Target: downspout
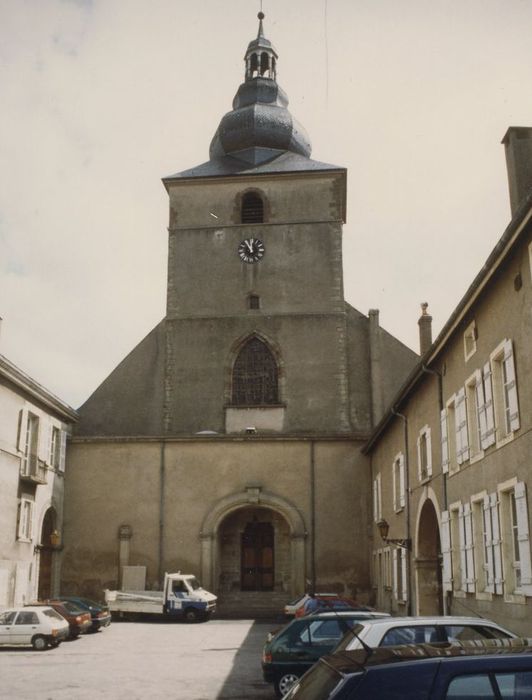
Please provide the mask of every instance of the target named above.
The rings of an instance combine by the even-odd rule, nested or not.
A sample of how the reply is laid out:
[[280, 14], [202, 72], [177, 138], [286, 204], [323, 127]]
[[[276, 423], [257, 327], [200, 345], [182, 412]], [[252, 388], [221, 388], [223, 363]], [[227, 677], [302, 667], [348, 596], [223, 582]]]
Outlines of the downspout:
[[[408, 422], [406, 416], [396, 411], [392, 405], [391, 413], [403, 420], [404, 434], [405, 466], [405, 491], [406, 495], [405, 504], [406, 532], [406, 539], [412, 542], [410, 520], [410, 488], [408, 446]], [[409, 553], [406, 558], [407, 566], [406, 564], [407, 572], [406, 578], [407, 582], [407, 614], [412, 615], [412, 606], [411, 561], [413, 553], [413, 548], [405, 550]]]
[[165, 440], [162, 438], [160, 450], [160, 482], [159, 505], [159, 532], [158, 555], [158, 580], [161, 587], [164, 575], [163, 570], [164, 538], [164, 503], [165, 481]]
[[315, 476], [315, 444], [312, 439], [310, 442], [310, 532], [311, 537], [310, 548], [310, 567], [311, 589], [312, 594], [316, 591], [316, 499]]

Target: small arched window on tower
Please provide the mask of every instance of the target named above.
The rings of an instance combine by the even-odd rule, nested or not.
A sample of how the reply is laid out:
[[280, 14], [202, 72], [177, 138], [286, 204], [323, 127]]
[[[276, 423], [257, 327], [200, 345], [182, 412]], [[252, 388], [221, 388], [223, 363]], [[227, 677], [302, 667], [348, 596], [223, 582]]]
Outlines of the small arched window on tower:
[[263, 77], [269, 77], [269, 58], [268, 53], [264, 52], [261, 54], [260, 67], [260, 75]]
[[234, 363], [232, 379], [232, 405], [248, 406], [273, 405], [278, 403], [278, 367], [272, 352], [265, 343], [256, 337], [252, 337], [242, 347]]
[[243, 196], [241, 208], [241, 223], [262, 223], [264, 220], [264, 204], [261, 196], [255, 192], [248, 192]]
[[255, 53], [251, 55], [250, 60], [250, 69], [251, 77], [257, 77], [258, 73], [258, 57]]

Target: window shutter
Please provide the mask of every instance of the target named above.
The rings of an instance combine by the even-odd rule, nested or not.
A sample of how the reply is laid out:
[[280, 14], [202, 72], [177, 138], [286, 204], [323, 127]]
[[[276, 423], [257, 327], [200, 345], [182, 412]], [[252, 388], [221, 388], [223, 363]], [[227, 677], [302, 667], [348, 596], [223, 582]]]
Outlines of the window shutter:
[[465, 389], [462, 387], [456, 396], [455, 411], [455, 424], [456, 436], [457, 458], [458, 464], [461, 464], [469, 458], [469, 452], [467, 428], [467, 415], [465, 399]]
[[404, 456], [402, 453], [399, 458], [399, 478], [400, 482], [399, 486], [400, 500], [400, 506], [403, 507], [405, 506], [405, 463]]
[[452, 591], [452, 573], [451, 558], [450, 535], [449, 511], [443, 511], [441, 518], [441, 536], [442, 558], [442, 562], [443, 566], [442, 571], [442, 585], [443, 591]]
[[[475, 373], [475, 391], [477, 415], [478, 427], [480, 435], [479, 438], [479, 449], [484, 449], [484, 437], [487, 432], [486, 403], [485, 399], [484, 388], [481, 371], [477, 370]], [[476, 426], [471, 426], [472, 431], [476, 429]]]
[[465, 590], [468, 592], [475, 592], [475, 586], [474, 554], [473, 543], [473, 535], [472, 512], [470, 503], [464, 503], [464, 521], [465, 543], [465, 550], [467, 565], [467, 574], [465, 580], [466, 586]]
[[484, 402], [486, 425], [486, 431], [481, 436], [481, 446], [484, 449], [495, 443], [495, 429], [494, 410], [492, 390], [491, 367], [489, 362], [485, 364], [483, 371], [483, 385], [485, 402]]
[[17, 446], [18, 450], [23, 453], [25, 452], [28, 411], [26, 407], [21, 409], [19, 413], [18, 433]]
[[532, 596], [532, 572], [529, 530], [528, 513], [525, 484], [519, 481], [515, 486], [515, 499], [517, 519], [517, 525], [520, 563], [521, 567], [521, 588], [523, 593], [528, 596]]
[[426, 431], [426, 439], [427, 461], [427, 474], [432, 477], [432, 452], [431, 435], [431, 431], [429, 427]]
[[461, 504], [458, 511], [458, 522], [460, 558], [460, 572], [461, 576], [460, 585], [460, 590], [467, 591], [466, 578], [467, 565], [466, 554], [465, 522], [463, 505]]
[[520, 425], [516, 379], [512, 341], [508, 339], [504, 346], [504, 361], [507, 384], [506, 387], [508, 400], [510, 427], [512, 431], [518, 430]]
[[393, 595], [397, 600], [398, 590], [397, 564], [397, 558], [398, 552], [397, 548], [394, 548], [392, 553], [393, 571]]
[[491, 516], [490, 500], [490, 496], [486, 495], [484, 499], [483, 506], [484, 532], [484, 541], [486, 565], [486, 592], [493, 593], [495, 592], [495, 574], [493, 552]]
[[64, 430], [60, 430], [60, 446], [59, 469], [61, 471], [65, 471], [66, 450], [67, 438], [67, 432]]
[[373, 481], [373, 509], [374, 521], [376, 522], [378, 521], [377, 508], [377, 482], [376, 477]]
[[401, 559], [401, 565], [402, 587], [402, 591], [401, 600], [406, 601], [408, 596], [407, 595], [407, 578], [406, 555], [406, 549], [402, 548], [398, 551], [398, 555]]
[[418, 473], [418, 480], [421, 481], [422, 479], [421, 457], [421, 435], [418, 435], [417, 440], [417, 451]]
[[503, 581], [502, 558], [501, 546], [500, 527], [498, 501], [497, 493], [490, 494], [490, 503], [492, 534], [492, 539], [494, 566], [494, 586], [496, 594], [503, 594]]
[[442, 469], [442, 473], [448, 473], [449, 467], [448, 433], [447, 430], [447, 416], [446, 409], [443, 409], [440, 414], [441, 436], [441, 447]]
[[392, 482], [393, 504], [394, 510], [398, 510], [400, 506], [399, 505], [400, 498], [398, 493], [399, 483], [399, 476], [397, 466], [397, 458], [393, 461], [392, 472], [392, 478], [393, 484]]

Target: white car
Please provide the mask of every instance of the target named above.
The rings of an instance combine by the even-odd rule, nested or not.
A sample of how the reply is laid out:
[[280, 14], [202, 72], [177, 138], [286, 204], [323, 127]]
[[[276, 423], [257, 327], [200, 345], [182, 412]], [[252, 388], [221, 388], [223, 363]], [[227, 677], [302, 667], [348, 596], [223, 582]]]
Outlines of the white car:
[[25, 606], [27, 607], [9, 609], [0, 613], [0, 645], [17, 645], [32, 646], [36, 650], [44, 650], [50, 646], [54, 647], [69, 636], [69, 625], [65, 618], [50, 607], [44, 606]]
[[359, 621], [343, 638], [333, 652], [362, 648], [364, 644], [372, 648], [384, 646], [419, 643], [445, 642], [501, 638], [516, 638], [515, 634], [492, 621], [477, 617], [449, 616], [420, 616], [416, 617], [392, 617]]

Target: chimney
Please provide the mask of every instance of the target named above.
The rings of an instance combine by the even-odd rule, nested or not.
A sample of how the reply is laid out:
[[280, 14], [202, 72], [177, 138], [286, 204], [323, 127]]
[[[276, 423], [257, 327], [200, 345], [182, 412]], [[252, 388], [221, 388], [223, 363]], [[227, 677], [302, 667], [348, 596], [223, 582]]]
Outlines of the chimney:
[[432, 317], [427, 313], [428, 303], [425, 302], [421, 304], [422, 314], [418, 321], [419, 328], [420, 348], [420, 355], [423, 356], [432, 345]]
[[511, 212], [513, 216], [525, 198], [532, 190], [532, 127], [509, 127], [502, 141], [505, 147], [505, 151], [509, 189]]
[[370, 372], [372, 399], [372, 424], [376, 425], [384, 411], [383, 380], [382, 373], [381, 350], [381, 336], [378, 309], [370, 309], [368, 313], [369, 323]]

